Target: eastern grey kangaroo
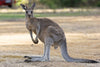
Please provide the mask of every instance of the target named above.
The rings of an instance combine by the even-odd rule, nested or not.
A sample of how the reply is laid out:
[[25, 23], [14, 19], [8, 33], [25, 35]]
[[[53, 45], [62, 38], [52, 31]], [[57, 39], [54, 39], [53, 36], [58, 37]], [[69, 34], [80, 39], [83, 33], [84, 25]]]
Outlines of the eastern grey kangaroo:
[[[44, 52], [43, 56], [37, 57], [39, 56], [25, 56], [25, 58], [28, 58], [24, 61], [27, 62], [42, 61], [49, 61], [50, 55], [50, 46], [54, 46], [54, 48], [60, 47], [61, 51], [61, 53], [64, 59], [69, 62], [74, 62], [89, 63], [98, 63], [98, 62], [94, 60], [84, 59], [79, 59], [70, 57], [67, 50], [67, 45], [65, 36], [64, 32], [60, 26], [51, 20], [46, 18], [42, 19], [43, 18], [35, 18], [33, 15], [33, 10], [35, 6], [35, 3], [33, 3], [32, 7], [28, 8], [28, 7], [22, 4], [21, 5], [23, 9], [24, 9], [26, 13], [25, 12], [26, 16], [26, 27], [29, 31], [31, 36], [31, 38], [33, 42], [33, 43], [37, 44], [38, 43], [38, 39], [44, 43]], [[33, 31], [36, 35], [36, 37], [37, 38], [33, 39], [32, 33]]]

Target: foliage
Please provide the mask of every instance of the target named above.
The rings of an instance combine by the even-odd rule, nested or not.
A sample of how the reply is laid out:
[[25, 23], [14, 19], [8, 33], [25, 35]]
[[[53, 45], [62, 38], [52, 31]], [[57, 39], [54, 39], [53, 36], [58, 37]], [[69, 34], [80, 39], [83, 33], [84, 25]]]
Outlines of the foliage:
[[96, 7], [94, 6], [100, 7], [100, 1], [98, 0], [40, 0], [40, 2], [50, 7], [51, 8], [55, 8], [64, 7], [62, 8], [67, 7]]
[[100, 0], [96, 5], [99, 7], [100, 7]]
[[26, 4], [28, 3], [28, 0], [16, 0], [16, 5], [19, 6], [20, 6], [21, 3]]
[[100, 0], [16, 0], [17, 2], [17, 6], [19, 6], [21, 2], [22, 3], [30, 5], [34, 2], [38, 3], [42, 3], [41, 4], [49, 7], [54, 9], [57, 8], [71, 7], [100, 7]]
[[[40, 0], [41, 3], [46, 5], [50, 7], [51, 8], [57, 8], [56, 0]], [[59, 1], [60, 0], [58, 0], [58, 1]]]

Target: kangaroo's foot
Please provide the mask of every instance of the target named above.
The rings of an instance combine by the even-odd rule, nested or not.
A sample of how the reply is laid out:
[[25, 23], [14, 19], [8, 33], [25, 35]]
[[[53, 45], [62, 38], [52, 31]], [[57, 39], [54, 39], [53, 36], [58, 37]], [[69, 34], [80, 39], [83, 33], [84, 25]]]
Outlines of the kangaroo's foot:
[[32, 59], [33, 58], [41, 58], [43, 56], [24, 56], [24, 58]]
[[25, 56], [25, 58], [29, 58], [24, 61], [25, 62], [38, 62], [49, 61], [49, 59], [47, 59], [44, 57], [32, 56], [33, 57]]

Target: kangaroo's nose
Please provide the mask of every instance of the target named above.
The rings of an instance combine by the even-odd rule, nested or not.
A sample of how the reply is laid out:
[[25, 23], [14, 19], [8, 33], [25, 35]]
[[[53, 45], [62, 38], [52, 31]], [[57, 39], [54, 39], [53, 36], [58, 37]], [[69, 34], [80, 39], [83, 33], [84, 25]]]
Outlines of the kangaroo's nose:
[[32, 15], [27, 15], [30, 17]]

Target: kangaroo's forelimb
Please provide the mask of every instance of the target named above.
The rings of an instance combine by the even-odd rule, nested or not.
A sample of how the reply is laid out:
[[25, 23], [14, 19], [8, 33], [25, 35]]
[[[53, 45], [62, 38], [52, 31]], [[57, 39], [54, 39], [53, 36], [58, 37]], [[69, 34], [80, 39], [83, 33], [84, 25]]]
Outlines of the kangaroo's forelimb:
[[33, 43], [37, 44], [38, 42], [38, 38], [40, 30], [40, 26], [38, 22], [36, 30], [36, 36], [34, 41], [33, 37], [32, 30], [30, 30], [30, 35], [33, 42]]
[[35, 39], [34, 41], [33, 37], [32, 30], [29, 30], [31, 38], [33, 42], [33, 43], [37, 44], [38, 42], [39, 41]]

